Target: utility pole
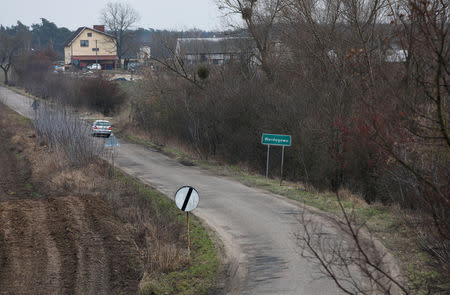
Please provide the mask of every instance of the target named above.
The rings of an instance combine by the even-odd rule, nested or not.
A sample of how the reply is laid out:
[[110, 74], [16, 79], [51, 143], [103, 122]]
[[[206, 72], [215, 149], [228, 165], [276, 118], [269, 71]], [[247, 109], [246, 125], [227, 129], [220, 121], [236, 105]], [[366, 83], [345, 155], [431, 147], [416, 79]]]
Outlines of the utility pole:
[[97, 40], [95, 40], [96, 44], [95, 48], [96, 56], [96, 66], [95, 66], [98, 72], [97, 64], [98, 66], [98, 52], [99, 48], [98, 50]]

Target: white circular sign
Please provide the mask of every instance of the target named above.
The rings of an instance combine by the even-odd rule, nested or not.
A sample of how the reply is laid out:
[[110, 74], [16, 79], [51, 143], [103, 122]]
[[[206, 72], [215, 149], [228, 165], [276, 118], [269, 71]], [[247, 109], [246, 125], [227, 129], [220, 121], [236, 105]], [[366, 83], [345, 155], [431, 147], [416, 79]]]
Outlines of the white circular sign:
[[175, 194], [175, 202], [177, 206], [180, 210], [188, 212], [196, 208], [199, 202], [199, 195], [198, 193], [193, 187], [189, 186], [184, 186], [180, 188], [179, 188], [177, 192]]

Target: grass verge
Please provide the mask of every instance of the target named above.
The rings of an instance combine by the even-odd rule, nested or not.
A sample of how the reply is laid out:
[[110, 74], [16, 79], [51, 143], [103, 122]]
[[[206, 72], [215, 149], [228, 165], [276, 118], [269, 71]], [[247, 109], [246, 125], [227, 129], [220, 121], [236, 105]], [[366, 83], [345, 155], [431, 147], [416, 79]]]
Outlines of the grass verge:
[[191, 241], [191, 253], [190, 262], [187, 268], [179, 271], [175, 271], [168, 273], [162, 273], [151, 276], [144, 277], [142, 282], [141, 295], [162, 294], [182, 294], [186, 295], [203, 294], [208, 294], [209, 290], [214, 286], [216, 276], [219, 263], [216, 254], [214, 245], [200, 223], [195, 217], [191, 219], [190, 227]]
[[[190, 230], [191, 250], [188, 262], [183, 269], [165, 273], [146, 273], [142, 279], [140, 291], [140, 295], [163, 294], [171, 295], [173, 294], [192, 295], [197, 294], [201, 295], [206, 294], [214, 287], [219, 265], [216, 246], [211, 239], [202, 223], [197, 217], [190, 215]], [[150, 187], [142, 183], [138, 180], [124, 173], [119, 171], [117, 178], [127, 185], [131, 185], [136, 186], [143, 197], [149, 198], [158, 209], [157, 211], [174, 216], [181, 222], [185, 221], [185, 213], [180, 211], [176, 206], [174, 202], [161, 193]]]

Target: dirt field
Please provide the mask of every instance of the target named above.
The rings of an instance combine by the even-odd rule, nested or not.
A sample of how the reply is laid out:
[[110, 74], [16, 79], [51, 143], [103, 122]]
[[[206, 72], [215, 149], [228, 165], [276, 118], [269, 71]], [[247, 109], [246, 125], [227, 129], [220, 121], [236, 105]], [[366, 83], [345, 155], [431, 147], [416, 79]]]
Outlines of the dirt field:
[[125, 224], [113, 214], [109, 204], [95, 196], [85, 195], [72, 195], [68, 193], [56, 193], [49, 191], [45, 181], [37, 181], [32, 175], [30, 160], [23, 153], [23, 138], [33, 139], [34, 135], [25, 133], [18, 138], [14, 129], [24, 123], [11, 124], [11, 118], [7, 117], [4, 106], [0, 104], [0, 294], [135, 294], [143, 272], [139, 252]]

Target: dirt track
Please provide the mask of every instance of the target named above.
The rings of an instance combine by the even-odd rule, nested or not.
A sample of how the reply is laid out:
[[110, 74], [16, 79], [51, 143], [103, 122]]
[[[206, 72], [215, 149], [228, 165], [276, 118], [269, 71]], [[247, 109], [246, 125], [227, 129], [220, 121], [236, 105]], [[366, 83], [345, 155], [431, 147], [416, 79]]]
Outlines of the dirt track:
[[139, 253], [126, 227], [114, 214], [108, 203], [96, 197], [90, 196], [54, 195], [30, 180], [30, 166], [21, 153], [20, 147], [10, 143], [11, 134], [6, 132], [7, 128], [1, 124], [4, 114], [0, 108], [0, 294], [136, 294], [142, 274], [142, 270]]

